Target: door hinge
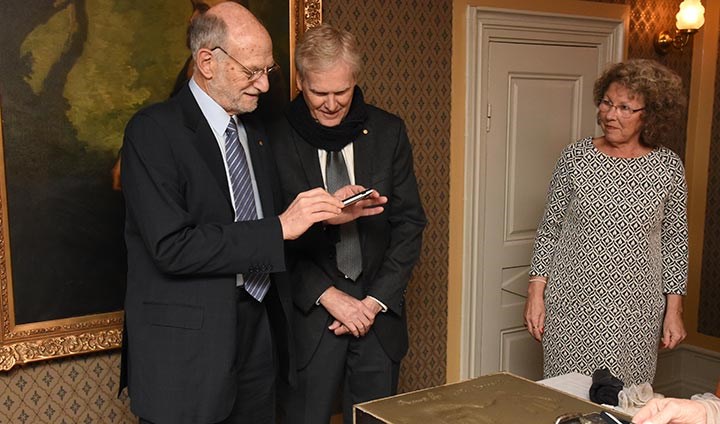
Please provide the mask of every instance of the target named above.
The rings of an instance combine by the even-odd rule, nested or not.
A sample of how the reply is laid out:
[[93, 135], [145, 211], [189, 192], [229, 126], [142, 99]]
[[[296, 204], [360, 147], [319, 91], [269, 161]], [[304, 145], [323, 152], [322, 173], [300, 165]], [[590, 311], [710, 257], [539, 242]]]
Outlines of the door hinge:
[[486, 124], [486, 132], [490, 132], [491, 126], [492, 108], [491, 104], [488, 103], [487, 105]]

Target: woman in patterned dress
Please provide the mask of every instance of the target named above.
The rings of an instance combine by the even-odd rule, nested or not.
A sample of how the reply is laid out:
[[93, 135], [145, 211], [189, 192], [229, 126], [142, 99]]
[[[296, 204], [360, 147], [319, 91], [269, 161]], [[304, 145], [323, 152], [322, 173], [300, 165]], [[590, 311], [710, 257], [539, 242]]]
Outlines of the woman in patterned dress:
[[680, 77], [654, 60], [631, 60], [613, 65], [594, 84], [594, 99], [598, 109], [597, 119], [604, 136], [579, 140], [564, 149], [556, 165], [550, 186], [544, 215], [537, 231], [524, 316], [528, 331], [543, 344], [545, 378], [572, 372], [589, 374], [604, 366], [627, 385], [653, 381], [656, 367], [658, 343], [664, 348], [674, 349], [686, 336], [682, 316], [682, 297], [686, 292], [688, 245], [686, 210], [687, 192], [681, 158], [662, 145], [676, 134], [686, 103]]

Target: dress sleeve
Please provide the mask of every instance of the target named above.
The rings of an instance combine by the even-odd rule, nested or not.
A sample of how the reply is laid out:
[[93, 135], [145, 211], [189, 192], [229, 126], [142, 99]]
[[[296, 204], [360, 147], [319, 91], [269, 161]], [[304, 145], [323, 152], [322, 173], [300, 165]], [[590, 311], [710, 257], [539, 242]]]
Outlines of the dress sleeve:
[[556, 164], [549, 187], [543, 216], [537, 231], [529, 275], [540, 276], [548, 277], [557, 242], [561, 232], [572, 191], [570, 175], [571, 150], [567, 147], [561, 155]]
[[661, 240], [663, 275], [663, 293], [685, 295], [688, 269], [688, 239], [687, 216], [687, 190], [683, 167], [679, 158], [675, 158], [671, 166], [672, 179], [666, 202], [664, 206]]

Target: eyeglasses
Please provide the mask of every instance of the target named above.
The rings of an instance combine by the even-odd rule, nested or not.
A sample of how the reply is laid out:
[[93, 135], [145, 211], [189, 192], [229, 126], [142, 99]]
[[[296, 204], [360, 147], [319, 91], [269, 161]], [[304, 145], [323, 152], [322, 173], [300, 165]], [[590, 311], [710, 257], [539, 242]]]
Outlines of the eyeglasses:
[[274, 63], [270, 66], [262, 69], [252, 70], [248, 68], [241, 63], [220, 46], [217, 46], [210, 49], [213, 50], [219, 49], [239, 65], [246, 76], [249, 82], [254, 82], [260, 79], [264, 75], [268, 74], [275, 71], [279, 69], [279, 65]]
[[637, 112], [644, 110], [645, 108], [634, 109], [629, 106], [625, 104], [616, 105], [608, 99], [602, 99], [598, 105], [598, 109], [604, 113], [608, 113], [611, 109], [615, 108], [619, 116], [623, 118], [628, 118]]

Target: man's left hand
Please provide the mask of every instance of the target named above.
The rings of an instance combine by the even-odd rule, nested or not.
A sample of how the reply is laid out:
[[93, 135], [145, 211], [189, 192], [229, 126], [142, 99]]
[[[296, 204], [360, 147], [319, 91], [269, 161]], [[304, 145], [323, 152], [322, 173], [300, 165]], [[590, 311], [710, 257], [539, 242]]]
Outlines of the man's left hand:
[[[369, 310], [373, 313], [372, 322], [364, 331], [363, 336], [368, 333], [372, 325], [373, 325], [375, 316], [383, 309], [378, 302], [370, 297], [365, 297], [361, 302], [366, 305]], [[350, 330], [346, 327], [339, 321], [336, 319], [329, 327], [330, 330], [333, 331], [336, 336], [338, 336], [350, 333]]]
[[[340, 225], [354, 220], [360, 217], [376, 215], [382, 213], [384, 209], [383, 205], [388, 202], [388, 198], [379, 194], [375, 189], [372, 194], [367, 198], [348, 206], [344, 207], [339, 215], [325, 221], [329, 225]], [[336, 191], [333, 195], [336, 199], [342, 200], [366, 189], [359, 185], [347, 185]]]

